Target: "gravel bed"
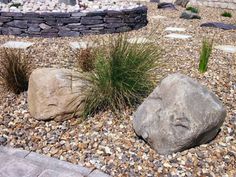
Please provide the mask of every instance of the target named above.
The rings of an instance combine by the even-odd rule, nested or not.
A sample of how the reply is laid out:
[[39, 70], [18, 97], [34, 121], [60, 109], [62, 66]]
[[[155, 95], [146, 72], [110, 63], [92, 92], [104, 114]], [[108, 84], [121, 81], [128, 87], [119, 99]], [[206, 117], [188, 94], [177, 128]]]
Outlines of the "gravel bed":
[[8, 12], [74, 12], [95, 11], [100, 10], [98, 11], [109, 10], [119, 10], [133, 8], [138, 7], [137, 3], [131, 2], [126, 2], [118, 0], [97, 0], [93, 1], [85, 0], [80, 0], [78, 4], [77, 2], [76, 5], [68, 5], [63, 3], [59, 3], [59, 0], [13, 0], [13, 1], [6, 4], [4, 3], [0, 3], [0, 7], [1, 11]]
[[[109, 111], [98, 114], [81, 123], [77, 117], [60, 123], [52, 121], [45, 122], [37, 121], [30, 116], [27, 106], [27, 92], [17, 96], [10, 93], [1, 92], [0, 107], [0, 135], [7, 138], [5, 145], [21, 148], [41, 153], [74, 163], [80, 163], [88, 167], [95, 167], [113, 176], [209, 176], [232, 176], [236, 175], [236, 141], [235, 137], [236, 125], [236, 54], [225, 53], [219, 50], [213, 49], [213, 53], [209, 63], [208, 71], [204, 74], [200, 74], [197, 69], [201, 42], [204, 37], [214, 37], [215, 45], [236, 45], [236, 35], [235, 31], [226, 31], [210, 28], [201, 28], [200, 24], [204, 22], [215, 21], [236, 24], [236, 11], [230, 11], [234, 18], [224, 18], [219, 15], [225, 10], [221, 9], [208, 8], [200, 7], [201, 20], [188, 20], [178, 19], [183, 9], [180, 7], [178, 11], [166, 10], [156, 10], [156, 5], [148, 2], [149, 12], [149, 22], [148, 26], [137, 31], [132, 31], [127, 34], [131, 37], [145, 36], [155, 39], [155, 43], [159, 45], [165, 50], [164, 59], [166, 63], [165, 67], [159, 69], [163, 73], [163, 77], [170, 73], [179, 72], [197, 79], [201, 84], [205, 85], [215, 93], [225, 105], [227, 110], [227, 117], [218, 136], [210, 143], [178, 153], [166, 156], [158, 154], [141, 140], [137, 138], [132, 128], [132, 114], [134, 110], [128, 109], [117, 116], [115, 116]], [[75, 59], [73, 51], [69, 46], [69, 42], [92, 40], [109, 37], [106, 35], [101, 35], [99, 36], [87, 36], [75, 38], [57, 38], [53, 39], [33, 38], [21, 38], [10, 36], [0, 36], [0, 45], [9, 40], [28, 41], [35, 42], [34, 46], [25, 51], [31, 55], [36, 67], [63, 67], [75, 69]], [[186, 40], [172, 40], [164, 37], [168, 32], [163, 30], [168, 26], [186, 28], [185, 32], [178, 33], [191, 35], [194, 37]], [[166, 19], [154, 20], [150, 17], [155, 15], [159, 15], [166, 16]]]

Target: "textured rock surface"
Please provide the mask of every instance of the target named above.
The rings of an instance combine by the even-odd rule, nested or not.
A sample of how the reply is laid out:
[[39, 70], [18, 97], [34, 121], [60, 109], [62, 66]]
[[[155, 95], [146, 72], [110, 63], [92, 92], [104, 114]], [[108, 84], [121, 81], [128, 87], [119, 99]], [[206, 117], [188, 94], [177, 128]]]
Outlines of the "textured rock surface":
[[89, 34], [94, 34], [115, 33], [128, 31], [141, 28], [147, 25], [147, 6], [140, 6], [136, 8], [123, 9], [111, 10], [103, 10], [88, 12], [40, 12], [42, 13], [34, 12], [25, 12], [27, 13], [18, 12], [0, 12], [0, 34], [7, 35], [27, 36], [40, 37], [56, 37], [73, 36], [77, 36]]
[[172, 3], [162, 2], [158, 4], [157, 7], [159, 9], [168, 9], [177, 10], [174, 4]]
[[153, 148], [160, 154], [168, 154], [184, 150], [210, 141], [216, 136], [226, 116], [226, 112], [222, 105], [216, 96], [205, 88], [189, 77], [179, 74], [172, 74], [165, 78], [161, 83], [139, 107], [134, 115], [133, 124], [134, 129], [137, 135], [142, 137]]
[[187, 19], [201, 19], [201, 17], [195, 13], [193, 13], [189, 11], [186, 11], [182, 13], [180, 17], [180, 18]]
[[181, 6], [185, 8], [189, 2], [189, 0], [176, 0], [175, 3], [175, 5], [177, 5]]
[[82, 113], [84, 97], [83, 91], [85, 90], [86, 86], [85, 82], [81, 78], [81, 74], [77, 72], [76, 73], [66, 69], [43, 68], [34, 70], [29, 79], [28, 100], [29, 110], [32, 116], [38, 120], [44, 120], [53, 119], [57, 121], [61, 121], [70, 118], [74, 114], [76, 109], [77, 109], [76, 115], [80, 115]]
[[208, 23], [204, 23], [199, 26], [204, 27], [210, 27], [217, 28], [225, 30], [236, 30], [236, 25], [222, 23], [220, 22], [206, 22]]

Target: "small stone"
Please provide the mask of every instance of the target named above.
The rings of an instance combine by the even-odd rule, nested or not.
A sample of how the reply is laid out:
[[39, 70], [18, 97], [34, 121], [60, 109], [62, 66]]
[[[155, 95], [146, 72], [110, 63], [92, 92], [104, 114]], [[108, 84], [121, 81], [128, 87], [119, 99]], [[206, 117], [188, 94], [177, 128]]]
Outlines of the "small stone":
[[2, 136], [0, 136], [0, 145], [5, 143], [6, 141], [7, 143], [7, 138], [6, 138]]

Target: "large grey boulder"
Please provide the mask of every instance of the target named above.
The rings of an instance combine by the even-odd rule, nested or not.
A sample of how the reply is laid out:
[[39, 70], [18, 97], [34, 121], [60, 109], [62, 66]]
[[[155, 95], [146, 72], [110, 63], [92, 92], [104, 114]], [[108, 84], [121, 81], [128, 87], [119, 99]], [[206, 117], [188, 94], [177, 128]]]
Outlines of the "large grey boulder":
[[78, 72], [73, 72], [70, 70], [66, 69], [44, 68], [40, 68], [42, 69], [37, 69], [33, 71], [31, 75], [29, 80], [28, 97], [28, 104], [30, 113], [35, 119], [40, 120], [48, 120], [53, 119], [57, 121], [62, 121], [72, 117], [73, 114], [77, 115], [81, 115], [83, 111], [84, 101], [84, 92], [86, 89], [86, 85], [85, 81], [80, 78], [84, 77]]
[[226, 116], [226, 111], [216, 96], [211, 92], [194, 80], [182, 74], [172, 74], [162, 80], [160, 84], [138, 108], [136, 112], [134, 113], [133, 124], [134, 129], [137, 135], [141, 137], [154, 149], [161, 154], [168, 154], [184, 150], [210, 141], [216, 136]]

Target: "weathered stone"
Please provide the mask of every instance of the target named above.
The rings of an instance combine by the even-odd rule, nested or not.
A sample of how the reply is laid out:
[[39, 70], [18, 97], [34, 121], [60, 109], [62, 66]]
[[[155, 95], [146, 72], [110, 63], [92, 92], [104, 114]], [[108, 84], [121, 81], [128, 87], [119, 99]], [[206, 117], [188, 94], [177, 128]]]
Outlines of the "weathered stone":
[[60, 37], [71, 36], [78, 36], [82, 33], [75, 31], [66, 30], [62, 30], [61, 31], [60, 30], [58, 34]]
[[6, 138], [2, 136], [0, 136], [0, 145], [5, 144], [7, 142], [7, 138]]
[[23, 13], [19, 12], [1, 12], [1, 16], [15, 17], [18, 17], [23, 16]]
[[48, 28], [50, 29], [44, 29], [40, 31], [43, 33], [57, 33], [59, 30], [55, 28]]
[[80, 18], [76, 17], [72, 17], [70, 18], [61, 18], [57, 19], [57, 22], [60, 23], [66, 23], [64, 24], [73, 23], [80, 23]]
[[159, 3], [157, 6], [158, 9], [166, 9], [177, 10], [174, 4], [170, 3], [162, 2], [163, 3]]
[[9, 41], [5, 43], [0, 47], [10, 48], [21, 49], [26, 49], [34, 44], [35, 43], [30, 42], [26, 42], [16, 41]]
[[69, 5], [76, 5], [76, 0], [59, 0], [59, 3], [63, 3]]
[[176, 0], [175, 3], [175, 5], [177, 5], [181, 6], [185, 8], [189, 2], [189, 0]]
[[42, 24], [39, 24], [39, 27], [42, 29], [50, 29], [52, 27], [44, 23], [40, 23]]
[[25, 29], [27, 28], [27, 21], [21, 20], [14, 20], [5, 24], [8, 26], [14, 27], [18, 28]]
[[0, 21], [1, 23], [8, 22], [12, 21], [12, 18], [10, 17], [6, 17], [0, 16]]
[[7, 35], [18, 35], [22, 33], [22, 29], [18, 28], [10, 27], [5, 27], [7, 28], [2, 28], [2, 34]]
[[40, 16], [45, 18], [52, 17], [62, 18], [66, 18], [71, 16], [71, 13], [59, 12], [42, 12], [44, 13], [40, 13]]
[[93, 16], [95, 17], [82, 17], [81, 20], [81, 24], [84, 25], [86, 25], [99, 24], [103, 23], [102, 17], [98, 16]]
[[0, 3], [7, 3], [11, 2], [11, 0], [0, 0]]
[[30, 24], [28, 30], [30, 32], [39, 32], [41, 29], [38, 24]]
[[220, 22], [206, 22], [208, 23], [204, 23], [199, 26], [204, 27], [210, 27], [217, 28], [225, 30], [236, 30], [236, 25], [222, 23]]
[[144, 139], [153, 148], [160, 154], [168, 154], [184, 150], [210, 141], [216, 136], [226, 116], [226, 111], [216, 96], [194, 80], [181, 74], [172, 74], [165, 78], [160, 84], [139, 107], [134, 114], [133, 125], [136, 134]]
[[84, 98], [83, 91], [85, 91], [85, 82], [81, 79], [82, 75], [78, 72], [73, 72], [69, 70], [65, 69], [43, 68], [34, 70], [30, 77], [29, 82], [28, 97], [29, 111], [33, 117], [39, 120], [46, 120], [53, 119], [57, 121], [61, 121], [72, 117], [72, 114], [77, 115], [81, 115], [83, 108], [83, 104]]
[[187, 19], [201, 19], [201, 17], [197, 14], [189, 11], [185, 11], [181, 14], [180, 18]]

